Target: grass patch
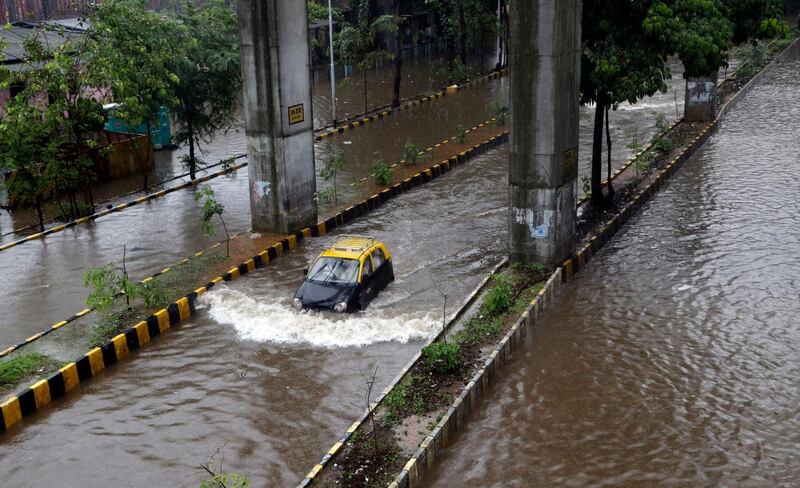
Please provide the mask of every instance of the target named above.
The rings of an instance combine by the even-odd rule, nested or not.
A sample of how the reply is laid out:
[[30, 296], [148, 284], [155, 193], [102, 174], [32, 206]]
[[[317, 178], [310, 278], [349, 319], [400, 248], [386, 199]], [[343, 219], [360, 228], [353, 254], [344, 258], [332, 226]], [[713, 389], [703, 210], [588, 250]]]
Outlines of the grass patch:
[[0, 362], [0, 391], [6, 391], [12, 388], [27, 378], [48, 373], [57, 369], [62, 363], [44, 354], [37, 352], [28, 352]]

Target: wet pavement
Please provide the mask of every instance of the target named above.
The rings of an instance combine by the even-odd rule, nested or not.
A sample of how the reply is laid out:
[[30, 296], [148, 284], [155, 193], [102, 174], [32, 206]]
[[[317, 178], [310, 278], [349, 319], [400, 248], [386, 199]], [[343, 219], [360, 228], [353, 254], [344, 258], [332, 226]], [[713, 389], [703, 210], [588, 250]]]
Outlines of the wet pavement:
[[800, 62], [787, 63], [759, 84], [730, 113], [703, 149], [653, 198], [559, 296], [553, 308], [546, 312], [477, 410], [428, 480], [429, 486], [796, 486], [800, 477], [800, 334], [797, 327], [800, 290], [800, 138]]
[[80, 388], [83, 394], [73, 396], [0, 437], [0, 479], [10, 486], [143, 486], [194, 486], [203, 474], [197, 467], [222, 447], [226, 470], [249, 475], [253, 486], [289, 486], [298, 482], [310, 467], [357, 416], [362, 407], [366, 376], [379, 364], [377, 390], [382, 390], [440, 325], [440, 300], [430, 279], [443, 284], [453, 303], [460, 303], [502, 257], [506, 221], [504, 151], [493, 151], [372, 213], [338, 232], [370, 234], [386, 242], [393, 255], [396, 279], [365, 312], [349, 316], [294, 312], [288, 302], [302, 279], [302, 270], [319, 252], [328, 238], [316, 238], [266, 268], [202, 297], [199, 315]]

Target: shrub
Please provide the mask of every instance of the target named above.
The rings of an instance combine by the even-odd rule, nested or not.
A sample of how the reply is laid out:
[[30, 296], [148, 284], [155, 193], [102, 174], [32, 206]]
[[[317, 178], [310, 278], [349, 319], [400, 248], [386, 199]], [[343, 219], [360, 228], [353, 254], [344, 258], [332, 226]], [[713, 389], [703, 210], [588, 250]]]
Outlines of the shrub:
[[374, 178], [377, 183], [381, 185], [387, 185], [391, 181], [393, 174], [393, 169], [386, 164], [384, 160], [375, 160], [371, 165], [369, 169], [371, 174]]
[[490, 290], [480, 308], [479, 313], [482, 316], [495, 316], [504, 313], [510, 308], [512, 299], [511, 287], [506, 283], [499, 283]]
[[460, 345], [452, 343], [436, 342], [422, 349], [422, 353], [427, 363], [435, 369], [438, 373], [443, 374], [453, 371], [460, 366]]
[[466, 142], [467, 134], [466, 130], [463, 125], [458, 125], [456, 128], [456, 138], [459, 144], [463, 144]]
[[415, 144], [411, 143], [405, 143], [403, 153], [403, 158], [406, 163], [414, 165], [416, 164], [425, 158], [425, 153], [418, 148]]

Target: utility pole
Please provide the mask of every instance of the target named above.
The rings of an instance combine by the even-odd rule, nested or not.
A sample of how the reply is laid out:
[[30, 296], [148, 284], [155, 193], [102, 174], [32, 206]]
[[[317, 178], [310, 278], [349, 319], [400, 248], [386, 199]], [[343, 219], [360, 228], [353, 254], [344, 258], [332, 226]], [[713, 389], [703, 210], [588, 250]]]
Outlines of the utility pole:
[[330, 74], [331, 92], [332, 114], [334, 129], [337, 125], [337, 112], [336, 89], [335, 69], [334, 46], [334, 38], [331, 0], [328, 0], [328, 10], [329, 32], [330, 58]]
[[581, 41], [581, 0], [532, 0], [527, 2], [511, 1], [509, 50], [511, 118], [511, 138], [509, 162], [509, 253], [512, 262], [557, 265], [572, 254], [576, 242], [575, 227], [579, 133], [579, 96]]
[[238, 15], [243, 83], [243, 101], [246, 135], [252, 224], [253, 230], [286, 234], [317, 223], [317, 209], [314, 197], [316, 190], [310, 67], [310, 56], [308, 45], [307, 2], [295, 0], [238, 0]]

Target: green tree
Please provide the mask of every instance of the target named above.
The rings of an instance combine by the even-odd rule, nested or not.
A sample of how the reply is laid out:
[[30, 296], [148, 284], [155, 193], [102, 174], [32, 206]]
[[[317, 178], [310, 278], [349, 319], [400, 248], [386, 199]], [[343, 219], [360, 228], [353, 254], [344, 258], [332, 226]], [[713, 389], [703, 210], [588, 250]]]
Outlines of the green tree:
[[6, 103], [4, 116], [0, 121], [0, 167], [10, 172], [11, 175], [7, 182], [7, 189], [10, 198], [20, 205], [34, 207], [37, 215], [40, 231], [44, 231], [43, 202], [53, 195], [52, 168], [62, 166], [63, 152], [58, 135], [61, 128], [53, 124], [54, 117], [44, 115], [43, 111], [53, 110], [30, 103], [25, 94], [20, 94]]
[[187, 0], [181, 0], [172, 16], [176, 24], [174, 31], [178, 33], [180, 44], [184, 46], [184, 51], [170, 59], [170, 70], [178, 77], [174, 87], [177, 103], [172, 112], [179, 126], [175, 134], [175, 142], [179, 144], [188, 143], [190, 153], [184, 160], [189, 170], [191, 179], [195, 180], [199, 160], [195, 152], [201, 142], [208, 144], [219, 131], [229, 128], [234, 119], [241, 87], [241, 77], [237, 20], [223, 0], [207, 0], [199, 6]]
[[[54, 194], [58, 199], [63, 215], [68, 219], [79, 217], [76, 192], [81, 189], [88, 195], [90, 206], [83, 205], [89, 213], [94, 203], [91, 186], [95, 179], [94, 160], [104, 152], [106, 146], [96, 136], [106, 122], [106, 116], [101, 104], [90, 87], [99, 85], [103, 82], [95, 77], [97, 64], [90, 61], [88, 54], [92, 36], [91, 29], [83, 36], [70, 35], [61, 28], [56, 28], [45, 24], [33, 30], [23, 41], [23, 69], [5, 79], [25, 87], [17, 102], [32, 105], [39, 113], [43, 124], [53, 131], [52, 143], [59, 145], [62, 157], [52, 159], [43, 168], [50, 180]], [[62, 36], [62, 42], [52, 43], [48, 40], [55, 36]], [[68, 201], [66, 208], [61, 202], [61, 197], [67, 197]]]
[[[147, 10], [146, 0], [105, 0], [100, 3], [94, 4], [89, 14], [94, 33], [91, 61], [99, 63], [101, 77], [106, 80], [115, 100], [122, 104], [115, 113], [131, 129], [144, 124], [148, 137], [151, 133], [153, 117], [162, 106], [173, 107], [179, 104], [174, 89], [180, 80], [174, 71], [174, 60], [184, 55], [185, 47], [178, 41], [182, 38], [175, 29], [175, 23], [168, 20], [158, 13]], [[149, 176], [153, 163], [148, 152], [142, 173], [144, 188], [149, 187]]]
[[[644, 0], [631, 1], [623, 0], [586, 0], [584, 4], [583, 23], [583, 42], [581, 82], [581, 104], [595, 104], [591, 169], [591, 203], [598, 208], [605, 203], [602, 187], [602, 154], [604, 125], [607, 121], [609, 109], [615, 109], [623, 102], [635, 103], [641, 99], [665, 88], [665, 80], [670, 75], [665, 63], [666, 55], [660, 36], [644, 28], [655, 2]], [[613, 195], [613, 187], [609, 182], [609, 196]], [[610, 162], [610, 147], [609, 143], [609, 166]]]
[[201, 209], [201, 229], [204, 235], [211, 237], [217, 235], [212, 221], [215, 215], [219, 219], [223, 226], [226, 237], [226, 256], [230, 258], [230, 236], [225, 222], [222, 216], [225, 210], [224, 205], [216, 200], [214, 190], [209, 186], [205, 186], [195, 194], [195, 202], [203, 201]]
[[426, 4], [434, 14], [441, 29], [447, 46], [447, 70], [449, 82], [455, 82], [462, 81], [467, 75], [467, 58], [469, 53], [481, 48], [487, 47], [494, 42], [499, 31], [501, 23], [497, 16], [497, 0], [427, 0]]
[[396, 32], [398, 26], [395, 17], [390, 15], [382, 15], [373, 18], [371, 4], [371, 0], [354, 0], [357, 19], [356, 26], [347, 24], [343, 26], [338, 35], [337, 46], [340, 58], [344, 63], [356, 66], [363, 72], [363, 79], [364, 109], [365, 113], [369, 111], [367, 75], [367, 70], [375, 67], [377, 61], [385, 57], [392, 57], [389, 53], [380, 47], [378, 40], [379, 34]]
[[726, 15], [733, 26], [733, 42], [737, 45], [752, 39], [768, 38], [785, 33], [786, 27], [781, 20], [784, 14], [784, 0], [723, 0], [723, 4], [727, 10]]

